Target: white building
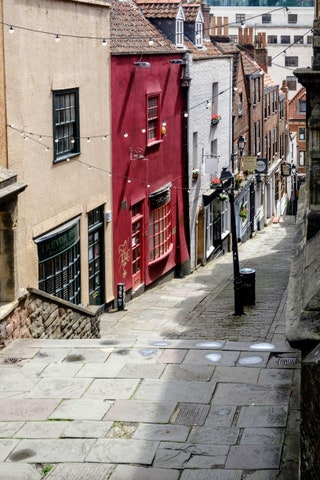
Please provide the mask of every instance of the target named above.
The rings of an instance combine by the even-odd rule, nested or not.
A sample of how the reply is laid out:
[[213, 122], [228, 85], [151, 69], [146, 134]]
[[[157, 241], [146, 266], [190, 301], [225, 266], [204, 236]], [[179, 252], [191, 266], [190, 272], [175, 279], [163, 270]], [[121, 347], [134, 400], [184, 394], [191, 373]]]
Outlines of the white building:
[[257, 6], [246, 6], [247, 1], [240, 2], [233, 0], [226, 2], [222, 0], [207, 0], [211, 7], [211, 13], [216, 17], [223, 18], [224, 34], [228, 34], [233, 41], [237, 44], [239, 28], [250, 27], [254, 29], [255, 37], [261, 32], [266, 33], [266, 40], [268, 51], [268, 73], [280, 86], [285, 79], [289, 89], [289, 98], [292, 98], [301, 87], [293, 73], [296, 68], [303, 68], [311, 66], [312, 49], [314, 10], [311, 2], [305, 2], [311, 6], [289, 6], [296, 2], [287, 2], [288, 7], [270, 6], [263, 5]]

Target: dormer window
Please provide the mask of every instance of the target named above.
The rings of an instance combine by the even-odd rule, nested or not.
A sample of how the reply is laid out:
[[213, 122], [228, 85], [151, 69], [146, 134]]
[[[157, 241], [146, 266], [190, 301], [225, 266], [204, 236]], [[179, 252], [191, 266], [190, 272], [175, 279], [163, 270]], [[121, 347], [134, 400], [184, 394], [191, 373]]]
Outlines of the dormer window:
[[196, 22], [195, 27], [195, 43], [196, 47], [202, 47], [203, 43], [203, 23], [201, 22]]
[[184, 13], [182, 8], [180, 7], [178, 14], [176, 18], [176, 42], [175, 42], [177, 47], [183, 47], [184, 45], [184, 24], [185, 18]]

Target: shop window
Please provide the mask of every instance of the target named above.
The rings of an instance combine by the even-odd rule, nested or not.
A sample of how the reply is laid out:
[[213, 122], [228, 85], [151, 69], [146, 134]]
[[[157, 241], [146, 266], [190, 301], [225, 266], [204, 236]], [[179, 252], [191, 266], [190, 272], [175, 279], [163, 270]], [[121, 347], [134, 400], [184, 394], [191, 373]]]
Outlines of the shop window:
[[89, 282], [89, 301], [90, 305], [101, 305], [104, 301], [104, 224], [103, 220], [104, 214], [104, 210], [102, 206], [95, 209], [88, 213], [88, 260]]
[[79, 93], [78, 89], [69, 89], [71, 90], [57, 91], [53, 91], [53, 134], [54, 142], [53, 146], [55, 162], [64, 160], [80, 153], [80, 136], [79, 113]]
[[172, 214], [171, 209], [170, 188], [166, 188], [161, 191], [150, 195], [150, 204], [149, 233], [149, 261], [153, 262], [163, 257], [168, 254], [172, 247]]
[[77, 304], [81, 304], [80, 275], [80, 229], [79, 220], [75, 219], [53, 231], [35, 240], [38, 248], [39, 270], [39, 288], [47, 293], [71, 302]]

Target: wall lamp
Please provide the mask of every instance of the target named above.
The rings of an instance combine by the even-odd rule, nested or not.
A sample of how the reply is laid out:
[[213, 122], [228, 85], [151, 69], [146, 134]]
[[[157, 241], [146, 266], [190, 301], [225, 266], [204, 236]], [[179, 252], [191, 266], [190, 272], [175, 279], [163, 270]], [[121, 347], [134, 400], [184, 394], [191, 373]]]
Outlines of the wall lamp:
[[246, 141], [245, 136], [244, 138], [241, 134], [238, 139], [237, 146], [238, 144], [238, 148], [240, 152], [240, 155], [242, 155], [244, 151], [246, 145]]
[[141, 68], [150, 68], [151, 66], [152, 65], [148, 62], [138, 61], [139, 62], [134, 62], [134, 65]]
[[184, 65], [186, 62], [184, 60], [180, 59], [175, 59], [168, 61], [173, 64]]

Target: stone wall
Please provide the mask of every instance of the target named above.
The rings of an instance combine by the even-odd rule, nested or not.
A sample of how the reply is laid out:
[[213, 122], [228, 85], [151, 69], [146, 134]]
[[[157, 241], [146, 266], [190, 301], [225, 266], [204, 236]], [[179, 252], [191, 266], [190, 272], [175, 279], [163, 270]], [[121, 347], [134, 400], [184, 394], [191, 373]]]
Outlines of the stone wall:
[[89, 338], [99, 338], [100, 334], [99, 308], [95, 307], [94, 309], [77, 306], [71, 303], [47, 294], [37, 289], [29, 288], [19, 299], [15, 301], [0, 307], [0, 347], [5, 346], [13, 340], [20, 338], [50, 338], [54, 339]]
[[319, 403], [320, 381], [320, 347], [319, 345], [302, 361], [301, 378], [301, 468], [301, 480], [319, 480], [320, 464], [319, 448], [320, 440], [320, 407]]

